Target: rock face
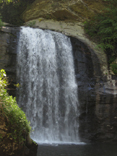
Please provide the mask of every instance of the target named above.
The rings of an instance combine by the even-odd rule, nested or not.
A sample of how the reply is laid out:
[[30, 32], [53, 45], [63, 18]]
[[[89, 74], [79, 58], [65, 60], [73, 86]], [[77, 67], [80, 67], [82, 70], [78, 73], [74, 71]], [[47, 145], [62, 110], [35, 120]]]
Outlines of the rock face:
[[[95, 49], [96, 44], [90, 41], [84, 34], [83, 28], [81, 24], [75, 25], [62, 23], [60, 27], [60, 22], [54, 22], [54, 24], [52, 20], [44, 20], [40, 22], [36, 22], [36, 27], [46, 28], [59, 31], [73, 37], [70, 37], [73, 48], [74, 61], [76, 77], [77, 82], [78, 86], [78, 93], [80, 104], [80, 110], [79, 123], [80, 125], [79, 130], [80, 136], [82, 141], [117, 141], [117, 106], [116, 102], [117, 98], [117, 77], [109, 74], [105, 53], [99, 49]], [[10, 94], [15, 95], [16, 91], [14, 89], [13, 83], [16, 83], [16, 50], [18, 38], [19, 28], [13, 28], [7, 27], [3, 28], [0, 34], [0, 68], [4, 68], [6, 70], [7, 74], [10, 79], [11, 83], [10, 88]]]
[[5, 70], [7, 74], [8, 79], [9, 77], [9, 90], [8, 88], [9, 94], [10, 94], [14, 96], [16, 95], [16, 90], [14, 86], [15, 83], [16, 85], [16, 52], [18, 36], [19, 28], [7, 27], [3, 27], [1, 31], [0, 32], [0, 69], [5, 69]]
[[54, 0], [37, 0], [23, 13], [22, 17], [28, 26], [38, 27], [44, 29], [48, 29], [61, 32], [71, 37], [71, 41], [73, 46], [74, 61], [77, 81], [78, 85], [78, 89], [80, 104], [80, 109], [81, 113], [79, 118], [80, 126], [80, 132], [81, 140], [86, 141], [86, 140], [97, 141], [113, 141], [111, 140], [117, 141], [117, 106], [116, 102], [117, 98], [117, 78], [115, 75], [111, 75], [108, 69], [107, 60], [105, 53], [101, 49], [95, 48], [98, 46], [94, 42], [90, 41], [85, 34], [83, 24], [83, 22], [90, 18], [98, 13], [103, 12], [109, 2], [101, 0], [96, 1], [88, 0], [58, 0], [60, 1]]
[[72, 22], [78, 21], [82, 22], [86, 20], [87, 19], [89, 19], [98, 12], [102, 12], [106, 6], [109, 2], [107, 2], [102, 0], [94, 1], [96, 0], [91, 1], [93, 0], [35, 0], [35, 2], [29, 7], [26, 10], [23, 14], [22, 17], [25, 22], [30, 21], [28, 20], [36, 19], [42, 17], [40, 18], [50, 19], [66, 21], [74, 21]]
[[117, 141], [117, 106], [116, 102], [117, 98], [117, 77], [112, 77], [114, 76], [107, 74], [106, 76], [101, 70], [101, 63], [95, 52], [83, 43], [77, 39], [71, 37], [72, 47], [73, 45], [74, 62], [75, 66], [76, 78], [78, 86], [78, 93], [80, 104], [80, 115], [79, 119], [80, 125], [79, 131], [81, 138], [82, 141], [88, 141], [86, 140], [97, 141], [113, 141], [111, 140]]

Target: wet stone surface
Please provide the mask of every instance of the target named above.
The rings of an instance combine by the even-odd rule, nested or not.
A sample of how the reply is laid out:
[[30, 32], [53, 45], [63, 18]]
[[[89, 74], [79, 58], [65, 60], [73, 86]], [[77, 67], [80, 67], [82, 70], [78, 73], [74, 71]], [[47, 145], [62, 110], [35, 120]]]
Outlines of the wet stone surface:
[[[81, 141], [100, 141], [102, 142], [117, 141], [117, 85], [117, 76], [113, 75], [110, 75], [104, 76], [101, 70], [102, 67], [101, 60], [98, 58], [96, 53], [82, 42], [75, 38], [71, 37], [70, 38], [73, 49], [74, 62], [76, 81], [78, 85], [78, 94], [80, 105], [79, 109], [80, 113], [79, 120], [79, 134]], [[2, 68], [6, 70], [8, 78], [9, 78], [9, 90], [10, 95], [16, 96], [16, 87], [13, 85], [17, 83], [16, 80], [16, 58], [17, 44], [19, 33], [19, 28], [8, 27], [4, 27], [1, 32], [0, 35], [0, 66], [1, 70]], [[103, 66], [106, 67], [106, 64]], [[101, 56], [102, 58], [102, 53]], [[104, 60], [106, 59], [105, 57]]]
[[1, 31], [0, 32], [0, 69], [5, 69], [5, 70], [7, 74], [7, 76], [9, 80], [9, 87], [8, 91], [10, 95], [15, 96], [16, 96], [16, 87], [13, 85], [16, 84], [16, 65], [17, 45], [19, 33], [20, 28], [18, 27], [2, 27]]

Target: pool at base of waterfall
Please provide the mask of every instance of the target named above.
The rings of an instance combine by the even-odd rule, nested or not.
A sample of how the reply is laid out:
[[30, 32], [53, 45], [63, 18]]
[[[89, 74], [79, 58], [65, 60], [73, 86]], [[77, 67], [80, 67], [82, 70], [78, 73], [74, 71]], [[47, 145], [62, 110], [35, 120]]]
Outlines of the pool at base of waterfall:
[[37, 156], [117, 156], [117, 142], [116, 144], [114, 143], [97, 143], [93, 144], [89, 144], [73, 145], [56, 145], [58, 144], [54, 145], [38, 145]]

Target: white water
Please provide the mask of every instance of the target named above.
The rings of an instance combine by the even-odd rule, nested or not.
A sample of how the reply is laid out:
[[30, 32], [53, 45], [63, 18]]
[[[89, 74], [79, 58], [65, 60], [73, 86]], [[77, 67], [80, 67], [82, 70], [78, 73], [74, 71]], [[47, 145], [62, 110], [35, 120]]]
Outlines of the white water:
[[59, 144], [60, 143], [65, 144], [78, 143], [80, 142], [78, 134], [78, 104], [79, 106], [78, 100], [77, 85], [75, 81], [74, 62], [73, 64], [72, 48], [70, 40], [68, 37], [60, 33], [54, 32], [48, 30], [44, 30], [28, 28], [22, 27], [20, 32], [19, 45], [18, 43], [17, 70], [18, 82], [20, 85], [18, 92], [18, 104], [22, 107], [31, 123], [31, 125], [34, 131], [31, 134], [31, 138], [38, 143], [48, 143], [52, 144], [55, 143]]

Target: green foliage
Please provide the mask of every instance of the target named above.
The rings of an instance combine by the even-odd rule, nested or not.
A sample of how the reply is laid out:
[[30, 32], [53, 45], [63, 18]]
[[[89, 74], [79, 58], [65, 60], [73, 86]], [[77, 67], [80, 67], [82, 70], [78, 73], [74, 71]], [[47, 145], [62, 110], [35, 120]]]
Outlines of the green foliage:
[[85, 22], [85, 30], [88, 35], [93, 39], [98, 42], [99, 46], [104, 50], [105, 50], [106, 54], [111, 56], [113, 53], [116, 57], [117, 55], [117, 1], [111, 0], [107, 0], [105, 1], [111, 2], [108, 7], [105, 11], [104, 13], [99, 14], [94, 17], [89, 21]]
[[115, 61], [116, 57], [115, 55], [113, 56], [111, 56], [108, 62], [110, 64]]
[[6, 137], [11, 138], [12, 138], [13, 141], [21, 145], [22, 144], [24, 144], [26, 136], [28, 135], [31, 129], [30, 124], [27, 119], [25, 114], [18, 106], [16, 100], [16, 98], [12, 98], [14, 97], [8, 95], [6, 87], [7, 87], [8, 83], [6, 76], [5, 70], [1, 69], [3, 70], [0, 70], [0, 100], [2, 104], [2, 108], [3, 114], [6, 119], [6, 124], [8, 131], [8, 136]]
[[117, 74], [117, 64], [116, 63], [112, 63], [114, 64], [111, 64], [111, 67], [114, 74]]
[[92, 40], [96, 41], [98, 43], [98, 47], [102, 48], [106, 53], [107, 54], [108, 62], [109, 65], [112, 64], [111, 67], [112, 71], [116, 74], [117, 74], [117, 69], [116, 64], [111, 63], [117, 58], [117, 1], [115, 0], [105, 0], [103, 1], [108, 1], [108, 7], [101, 13], [92, 18], [90, 21], [87, 21], [84, 23], [85, 27], [85, 32], [90, 36]]
[[30, 27], [33, 27], [35, 25], [36, 21], [32, 21], [28, 23], [29, 28]]
[[0, 3], [9, 3], [13, 1], [14, 0], [0, 0]]

